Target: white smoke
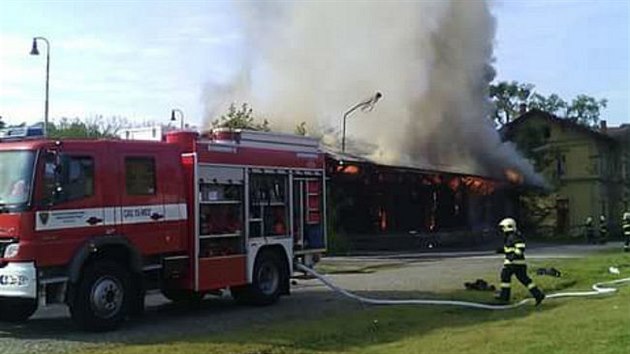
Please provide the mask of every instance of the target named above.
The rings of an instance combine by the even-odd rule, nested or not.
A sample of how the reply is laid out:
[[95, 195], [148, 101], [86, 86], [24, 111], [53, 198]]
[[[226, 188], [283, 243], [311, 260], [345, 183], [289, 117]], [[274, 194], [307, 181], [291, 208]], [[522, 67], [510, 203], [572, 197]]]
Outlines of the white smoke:
[[520, 157], [512, 147], [502, 143], [489, 118], [488, 84], [494, 75], [491, 64], [495, 24], [486, 2], [478, 0], [410, 1], [393, 2], [359, 1], [332, 2], [316, 1], [248, 3], [238, 8], [246, 40], [246, 55], [239, 73], [229, 85], [210, 85], [207, 91], [207, 122], [211, 121], [232, 102], [248, 102], [259, 118], [269, 119], [273, 129], [290, 132], [301, 122], [305, 121], [310, 132], [334, 131], [333, 137], [339, 137], [343, 114], [351, 107], [379, 91], [383, 93], [382, 99], [371, 112], [364, 113], [358, 110], [349, 116], [347, 132], [348, 150], [366, 155], [382, 163], [399, 164], [502, 177], [503, 169], [510, 167], [519, 170], [532, 180], [535, 175], [530, 165]]

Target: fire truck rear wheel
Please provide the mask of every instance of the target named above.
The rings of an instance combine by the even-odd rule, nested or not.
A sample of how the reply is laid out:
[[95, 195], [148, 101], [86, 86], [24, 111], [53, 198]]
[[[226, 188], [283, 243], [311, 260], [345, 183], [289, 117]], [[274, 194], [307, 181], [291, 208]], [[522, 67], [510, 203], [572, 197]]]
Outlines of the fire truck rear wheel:
[[257, 257], [255, 262], [252, 283], [246, 286], [231, 289], [232, 295], [237, 301], [242, 303], [261, 306], [275, 303], [278, 299], [282, 291], [282, 286], [287, 280], [287, 272], [286, 268], [276, 252], [263, 251]]
[[127, 316], [132, 301], [131, 297], [132, 293], [129, 275], [128, 271], [114, 262], [106, 261], [98, 261], [86, 266], [81, 279], [75, 289], [76, 292], [70, 305], [70, 312], [73, 319], [80, 328], [92, 331], [104, 331], [116, 329]]
[[31, 316], [32, 316], [37, 309], [37, 301], [29, 299], [5, 298], [0, 298], [0, 321], [9, 322], [22, 322], [27, 320]]

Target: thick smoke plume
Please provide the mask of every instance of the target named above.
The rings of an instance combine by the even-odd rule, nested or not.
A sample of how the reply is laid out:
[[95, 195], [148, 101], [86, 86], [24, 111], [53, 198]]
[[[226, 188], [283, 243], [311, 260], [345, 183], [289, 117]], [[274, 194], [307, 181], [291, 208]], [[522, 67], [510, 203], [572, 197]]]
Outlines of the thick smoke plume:
[[530, 165], [517, 154], [513, 147], [502, 143], [489, 118], [490, 105], [487, 96], [488, 83], [495, 76], [491, 65], [495, 23], [487, 3], [479, 0], [386, 2], [369, 1], [325, 2], [321, 1], [249, 3], [237, 9], [244, 31], [246, 53], [239, 74], [227, 85], [211, 84], [206, 93], [208, 123], [231, 102], [248, 102], [259, 118], [269, 119], [274, 130], [293, 132], [299, 122], [306, 122], [309, 132], [323, 134], [327, 143], [338, 144], [343, 114], [352, 106], [379, 91], [384, 95], [372, 111], [365, 113], [358, 110], [348, 118], [348, 151], [364, 155], [382, 163], [412, 165], [417, 167], [502, 177], [504, 169], [510, 167], [524, 174], [528, 182], [539, 183]]

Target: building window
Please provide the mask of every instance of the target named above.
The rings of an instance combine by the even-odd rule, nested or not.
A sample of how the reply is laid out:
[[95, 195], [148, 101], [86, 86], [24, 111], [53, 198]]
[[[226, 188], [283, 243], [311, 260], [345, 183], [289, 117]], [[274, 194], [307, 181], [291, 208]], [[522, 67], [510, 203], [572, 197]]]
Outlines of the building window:
[[156, 193], [155, 162], [154, 158], [140, 157], [131, 157], [125, 159], [126, 190], [128, 195], [153, 195]]
[[558, 155], [556, 158], [556, 176], [559, 178], [565, 176], [566, 172], [566, 156], [564, 155]]

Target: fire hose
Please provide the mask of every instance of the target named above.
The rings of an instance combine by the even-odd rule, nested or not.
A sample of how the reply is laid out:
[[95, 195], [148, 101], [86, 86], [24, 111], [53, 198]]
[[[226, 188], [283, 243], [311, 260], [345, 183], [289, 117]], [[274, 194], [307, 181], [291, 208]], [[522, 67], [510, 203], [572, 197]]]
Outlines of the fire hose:
[[[504, 310], [517, 308], [533, 300], [532, 298], [527, 298], [512, 304], [489, 304], [465, 301], [451, 300], [427, 299], [380, 299], [364, 297], [353, 293], [336, 285], [325, 276], [302, 264], [296, 264], [296, 268], [318, 279], [332, 290], [347, 297], [358, 301], [362, 303], [376, 305], [441, 305], [465, 307], [492, 310]], [[609, 286], [630, 282], [630, 277], [608, 281], [599, 282], [592, 285], [592, 291], [559, 292], [547, 295], [545, 299], [551, 299], [567, 297], [580, 297], [602, 295], [615, 293], [617, 288]]]

